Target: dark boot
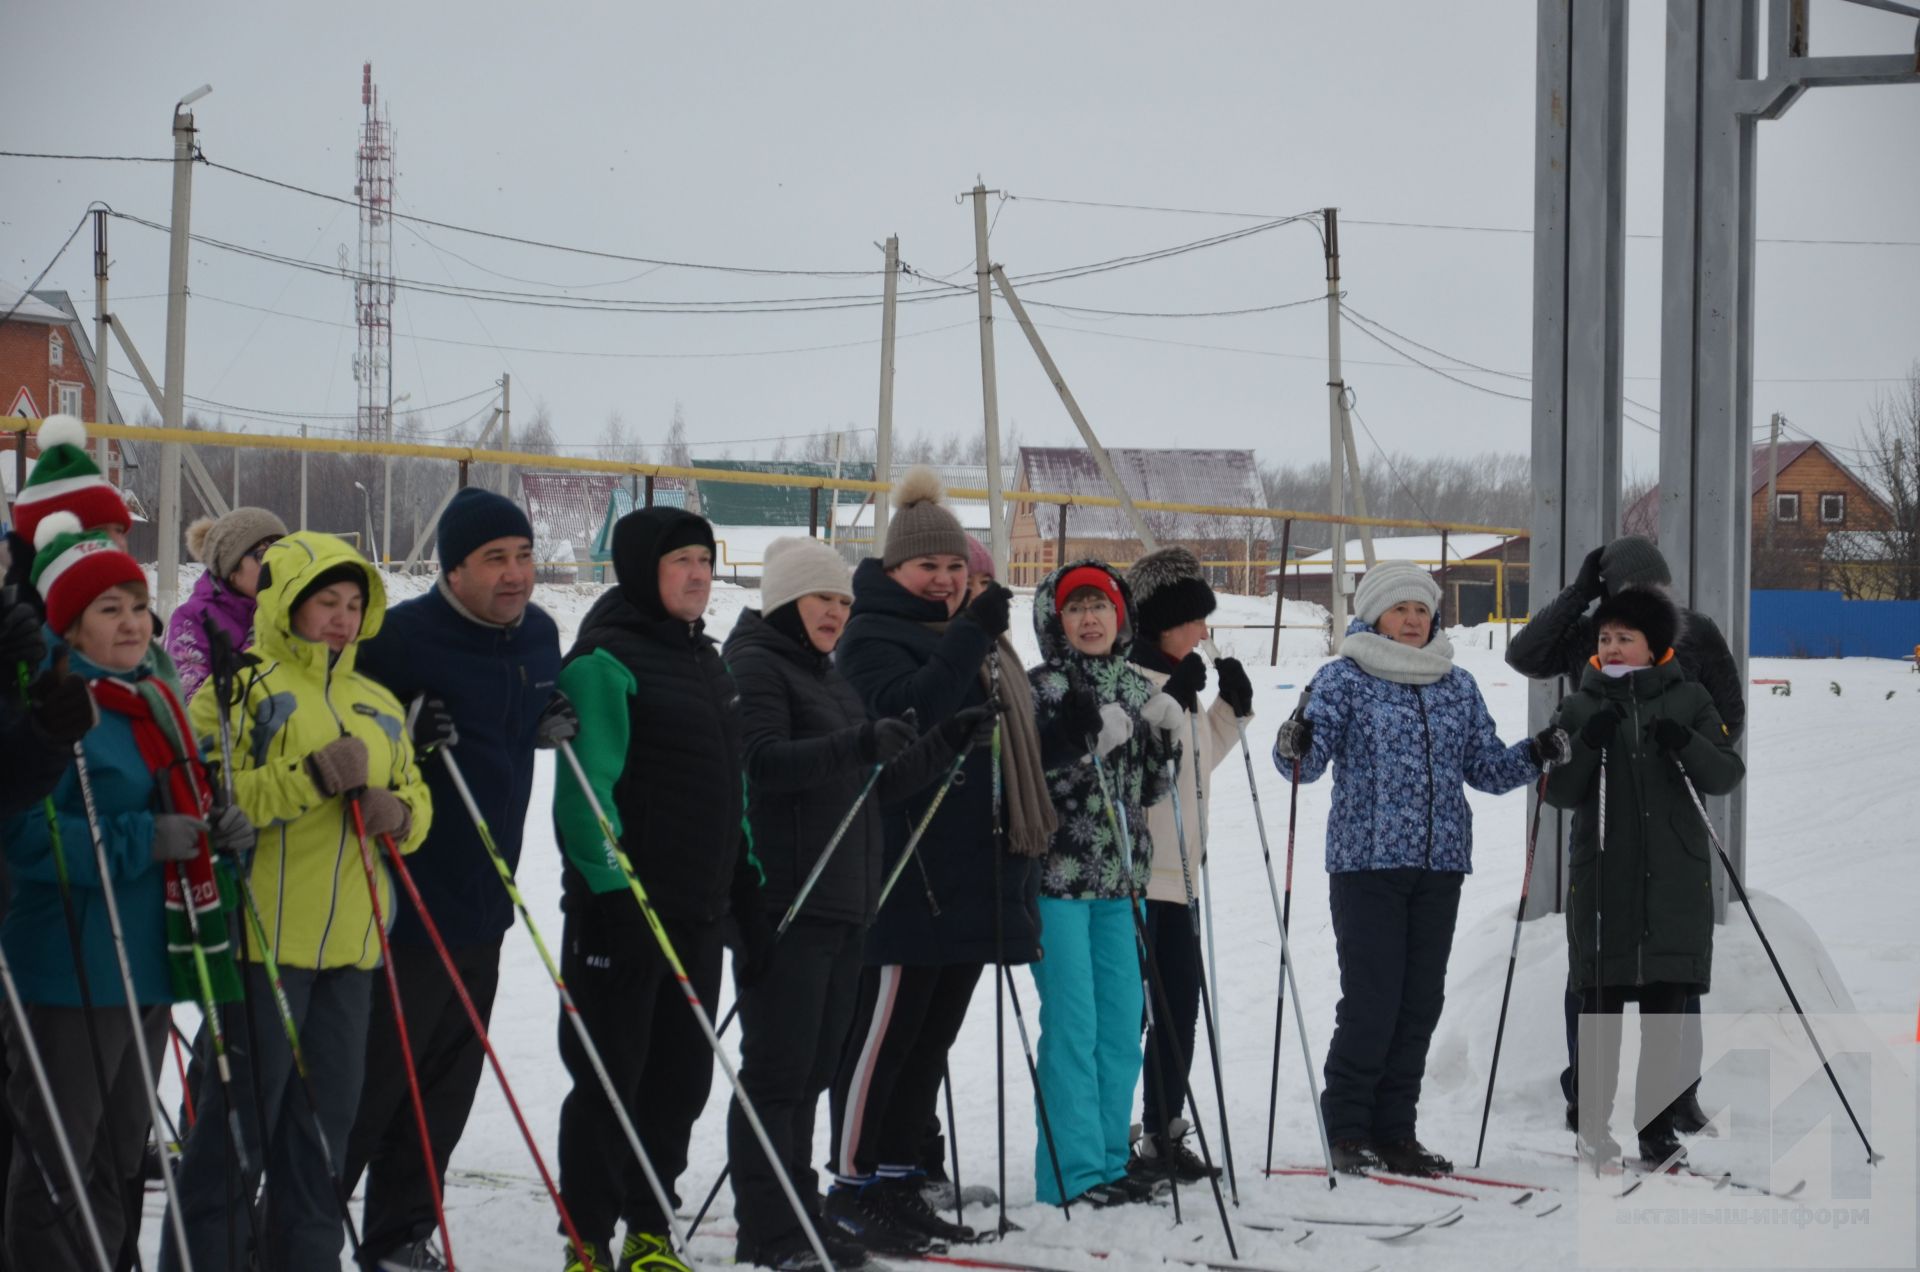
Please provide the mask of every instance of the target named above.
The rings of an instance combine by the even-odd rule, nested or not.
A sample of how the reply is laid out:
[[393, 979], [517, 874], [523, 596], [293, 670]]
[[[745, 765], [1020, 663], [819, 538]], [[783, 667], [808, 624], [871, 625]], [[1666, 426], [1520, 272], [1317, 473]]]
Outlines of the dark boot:
[[1210, 1166], [1188, 1147], [1187, 1140], [1190, 1125], [1185, 1119], [1175, 1118], [1169, 1125], [1167, 1133], [1140, 1136], [1134, 1143], [1134, 1159], [1129, 1165], [1130, 1174], [1147, 1179], [1165, 1179], [1170, 1175], [1181, 1183], [1203, 1182], [1219, 1178], [1223, 1173], [1219, 1166]]
[[923, 1234], [937, 1242], [952, 1243], [969, 1243], [977, 1240], [977, 1233], [970, 1227], [952, 1222], [942, 1217], [930, 1207], [922, 1193], [922, 1178], [910, 1177], [878, 1180], [865, 1191], [872, 1194], [872, 1202], [882, 1208], [885, 1214], [898, 1225]]
[[1373, 1148], [1389, 1173], [1419, 1177], [1433, 1177], [1452, 1173], [1453, 1162], [1426, 1148], [1414, 1138], [1392, 1141], [1376, 1141]]
[[1641, 1131], [1638, 1142], [1641, 1160], [1650, 1168], [1681, 1168], [1687, 1165], [1686, 1149], [1675, 1132], [1671, 1117], [1661, 1116]]
[[836, 1187], [827, 1194], [823, 1207], [825, 1220], [872, 1253], [917, 1259], [927, 1253], [944, 1253], [946, 1247], [926, 1234], [898, 1222], [884, 1203], [885, 1199], [874, 1192], [880, 1181], [861, 1186]]
[[1331, 1142], [1331, 1157], [1334, 1171], [1341, 1173], [1361, 1174], [1371, 1170], [1384, 1169], [1385, 1164], [1369, 1141], [1356, 1139], [1338, 1139]]
[[1712, 1126], [1709, 1118], [1698, 1102], [1696, 1084], [1675, 1100], [1669, 1110], [1674, 1132], [1681, 1135], [1699, 1135], [1714, 1137], [1718, 1135], [1717, 1129]]

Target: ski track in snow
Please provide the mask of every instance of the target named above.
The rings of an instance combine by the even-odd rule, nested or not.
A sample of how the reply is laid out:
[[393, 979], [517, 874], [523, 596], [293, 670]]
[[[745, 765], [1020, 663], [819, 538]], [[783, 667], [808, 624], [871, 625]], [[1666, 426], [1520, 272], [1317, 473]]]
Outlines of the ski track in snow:
[[[1242, 760], [1234, 754], [1217, 771], [1210, 832], [1224, 1073], [1241, 1206], [1228, 1214], [1286, 1230], [1234, 1229], [1241, 1263], [1273, 1268], [1538, 1268], [1610, 1261], [1581, 1245], [1579, 1181], [1562, 1125], [1564, 929], [1557, 917], [1526, 925], [1482, 1174], [1535, 1186], [1523, 1206], [1515, 1190], [1436, 1181], [1471, 1195], [1462, 1221], [1386, 1243], [1367, 1239], [1367, 1229], [1293, 1219], [1385, 1216], [1416, 1222], [1452, 1208], [1448, 1197], [1349, 1179], [1330, 1192], [1323, 1178], [1263, 1178], [1278, 939]], [[1920, 732], [1920, 675], [1892, 660], [1752, 660], [1752, 677], [1793, 679], [1791, 697], [1750, 689], [1747, 872], [1763, 922], [1807, 1010], [1878, 1012], [1911, 1023], [1920, 994], [1920, 942], [1911, 854], [1920, 806], [1910, 743]], [[1449, 972], [1446, 1010], [1432, 1045], [1421, 1108], [1420, 1138], [1470, 1171], [1524, 858], [1525, 796], [1467, 793], [1475, 818], [1475, 870], [1465, 889]], [[1062, 1215], [1033, 1205], [1037, 1134], [1019, 1037], [1008, 1020], [1005, 1054], [1009, 1215], [1027, 1230], [980, 1254], [1076, 1269], [1168, 1266], [1162, 1260], [1230, 1259], [1209, 1191], [1184, 1187], [1178, 1228], [1167, 1205]], [[560, 1267], [557, 1220], [490, 1073], [450, 1168], [446, 1202], [457, 1266], [479, 1272]], [[557, 1057], [557, 996], [523, 930], [508, 932], [492, 1036], [550, 1169], [566, 1077]], [[1330, 777], [1300, 790], [1291, 935], [1317, 1083], [1338, 993], [1323, 860]], [[1278, 666], [1267, 666], [1270, 631], [1221, 631], [1216, 643], [1244, 661], [1255, 685], [1258, 716], [1247, 729], [1277, 876], [1284, 881], [1288, 786], [1268, 757], [1273, 731], [1326, 657], [1322, 633], [1286, 630]], [[952, 1056], [963, 1182], [995, 1184], [993, 1004], [985, 979]], [[1707, 1011], [1785, 1012], [1786, 999], [1738, 907], [1716, 935], [1715, 986]], [[550, 947], [561, 939], [560, 874], [549, 814], [555, 770], [542, 754], [518, 880]], [[1458, 663], [1476, 676], [1505, 740], [1525, 735], [1527, 683], [1503, 664], [1503, 626], [1453, 630]], [[1287, 1005], [1274, 1166], [1320, 1163], [1292, 1004]], [[679, 1188], [682, 1213], [696, 1207], [724, 1163], [727, 1084], [717, 1067]], [[541, 585], [535, 598], [560, 624], [564, 648], [601, 588]], [[1694, 1141], [1695, 1163], [1765, 1183], [1768, 1162], [1729, 1160], [1727, 1141]], [[707, 618], [718, 640], [758, 593], [717, 582]], [[1203, 1042], [1193, 1082], [1216, 1161], [1223, 1149]], [[1223, 596], [1218, 622], [1271, 623], [1272, 600]], [[1875, 1185], [1900, 1175], [1913, 1197], [1914, 1145], [1875, 1142], [1888, 1156]], [[1724, 1197], [1701, 1180], [1652, 1180], [1634, 1196], [1638, 1204], [1663, 1187], [1687, 1201]], [[1028, 662], [1038, 661], [1026, 597], [1015, 603], [1013, 638]], [[149, 1192], [142, 1247], [151, 1259], [162, 1236], [161, 1195]], [[1911, 1076], [1915, 1054], [1910, 1023], [1884, 1040]], [[732, 1241], [699, 1239], [695, 1255], [710, 1264], [728, 1263]], [[387, 575], [390, 602], [419, 593], [427, 580]], [[705, 1226], [731, 1233], [731, 1191], [724, 1190]], [[1288, 603], [1289, 623], [1325, 617], [1316, 606]], [[1039, 997], [1024, 970], [1018, 986], [1031, 1014]], [[189, 1035], [198, 1027], [198, 1009], [183, 1005], [177, 1015]], [[162, 1088], [172, 1108], [178, 1074], [168, 1061]], [[1629, 1097], [1623, 1089], [1614, 1131], [1623, 1141]], [[827, 1117], [821, 1113], [816, 1161], [826, 1158]], [[197, 570], [182, 570], [182, 596]]]

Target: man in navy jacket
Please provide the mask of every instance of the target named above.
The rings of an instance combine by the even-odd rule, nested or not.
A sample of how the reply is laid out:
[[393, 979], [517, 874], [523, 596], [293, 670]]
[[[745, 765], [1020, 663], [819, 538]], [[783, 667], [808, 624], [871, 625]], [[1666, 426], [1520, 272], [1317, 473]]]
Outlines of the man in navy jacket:
[[[428, 754], [428, 747], [449, 749], [508, 864], [517, 868], [538, 746], [554, 746], [577, 727], [570, 704], [554, 689], [561, 657], [556, 624], [530, 600], [534, 579], [531, 525], [521, 509], [501, 495], [465, 487], [452, 500], [436, 528], [442, 572], [433, 590], [389, 610], [381, 633], [361, 647], [359, 667], [407, 702], [437, 816], [427, 840], [407, 860], [423, 899], [482, 1015], [491, 1017], [503, 937], [513, 921], [514, 909], [443, 758]], [[443, 1267], [429, 1245], [435, 1220], [391, 1008], [377, 1004], [369, 1030], [365, 1087], [347, 1150], [346, 1188], [367, 1171], [363, 1240], [369, 1264], [410, 1268]], [[410, 899], [396, 900], [391, 944], [439, 1178], [464, 1130], [485, 1055]]]

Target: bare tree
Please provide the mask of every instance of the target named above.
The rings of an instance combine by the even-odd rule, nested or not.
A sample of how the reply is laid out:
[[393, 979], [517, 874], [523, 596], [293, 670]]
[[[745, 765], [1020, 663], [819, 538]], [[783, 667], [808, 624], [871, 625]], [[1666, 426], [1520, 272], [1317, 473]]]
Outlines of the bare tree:
[[1847, 539], [1854, 548], [1844, 555], [1854, 558], [1835, 572], [1850, 576], [1851, 593], [1907, 600], [1920, 599], [1920, 359], [1913, 361], [1903, 381], [1873, 404], [1862, 437], [1865, 477], [1887, 504], [1885, 528], [1856, 532], [1860, 537]]
[[640, 463], [647, 462], [647, 449], [636, 434], [629, 433], [621, 414], [617, 409], [610, 412], [596, 443], [597, 457], [621, 462]]

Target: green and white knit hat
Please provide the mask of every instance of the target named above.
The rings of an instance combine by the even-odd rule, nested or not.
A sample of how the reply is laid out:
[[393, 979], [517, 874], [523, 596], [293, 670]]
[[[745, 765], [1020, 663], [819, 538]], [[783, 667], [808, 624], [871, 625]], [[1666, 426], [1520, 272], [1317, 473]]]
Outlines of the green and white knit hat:
[[40, 455], [14, 506], [14, 530], [31, 543], [41, 520], [53, 511], [68, 511], [77, 516], [85, 529], [112, 527], [131, 528], [132, 517], [121, 495], [102, 475], [86, 450], [87, 436], [84, 423], [71, 415], [54, 415], [43, 421], [38, 432]]
[[96, 597], [111, 587], [127, 584], [147, 585], [141, 566], [129, 555], [117, 548], [103, 530], [84, 530], [77, 515], [61, 509], [44, 516], [37, 524], [32, 580], [45, 602], [47, 623], [52, 632], [65, 634]]

